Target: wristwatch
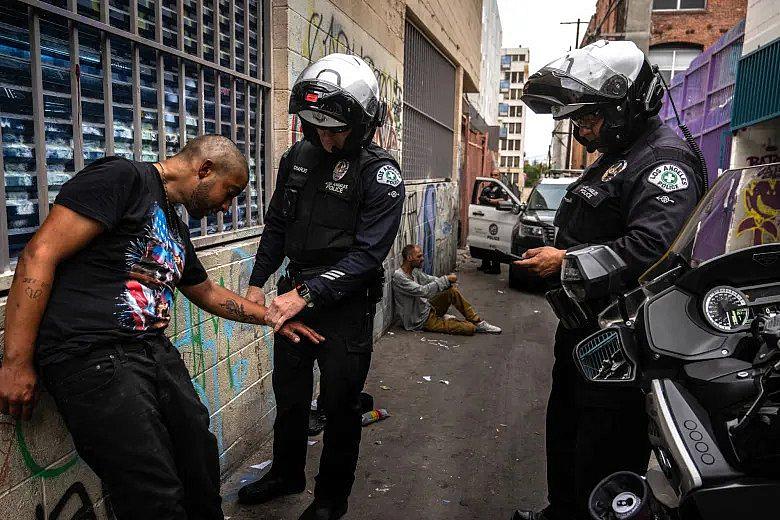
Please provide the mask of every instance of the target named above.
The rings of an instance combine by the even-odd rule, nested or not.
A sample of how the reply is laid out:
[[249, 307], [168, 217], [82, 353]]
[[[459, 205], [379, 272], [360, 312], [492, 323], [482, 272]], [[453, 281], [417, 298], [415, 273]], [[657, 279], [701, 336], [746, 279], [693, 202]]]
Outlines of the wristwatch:
[[306, 302], [307, 307], [313, 307], [314, 305], [312, 300], [312, 296], [308, 286], [304, 282], [294, 287], [300, 297]]

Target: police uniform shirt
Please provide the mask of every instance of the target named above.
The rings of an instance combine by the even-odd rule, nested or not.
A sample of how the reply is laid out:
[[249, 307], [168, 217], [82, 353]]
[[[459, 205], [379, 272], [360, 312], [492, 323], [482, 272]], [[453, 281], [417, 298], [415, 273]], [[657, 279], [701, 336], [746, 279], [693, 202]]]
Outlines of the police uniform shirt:
[[490, 199], [506, 199], [507, 197], [502, 188], [498, 184], [491, 182], [486, 187], [482, 189], [479, 199], [480, 204], [489, 205], [490, 203]]
[[[284, 214], [286, 187], [293, 168], [297, 168], [296, 175], [305, 175], [303, 198], [325, 206], [325, 210], [320, 209], [313, 224], [321, 226], [320, 233], [339, 224], [334, 212], [327, 212], [327, 204], [339, 204], [338, 199], [351, 196], [351, 190], [360, 190], [356, 198], [358, 204], [354, 226], [354, 239], [346, 250], [338, 253], [335, 262], [328, 258], [332, 252], [323, 249], [320, 254], [304, 251], [307, 261], [319, 261], [319, 265], [329, 267], [327, 271], [307, 281], [315, 307], [327, 306], [367, 286], [389, 252], [398, 230], [405, 194], [405, 189], [397, 164], [387, 152], [372, 143], [353, 157], [338, 157], [317, 149], [316, 160], [310, 167], [303, 168], [293, 159], [307, 151], [312, 154], [313, 145], [304, 140], [297, 143], [286, 152], [280, 162], [276, 186], [265, 217], [265, 225], [249, 284], [261, 288], [288, 255], [293, 262], [300, 260], [296, 251], [290, 251], [289, 223]], [[305, 204], [297, 209], [299, 220], [311, 220], [314, 209]]]
[[569, 185], [553, 223], [559, 228], [554, 246], [560, 249], [569, 249], [578, 245], [601, 244], [610, 246], [629, 266], [622, 276], [627, 287], [635, 286], [640, 275], [657, 261], [669, 247], [700, 199], [702, 191], [698, 162], [685, 142], [655, 116], [648, 121], [647, 128], [631, 146], [622, 152], [604, 154], [596, 162], [586, 169], [578, 180]]

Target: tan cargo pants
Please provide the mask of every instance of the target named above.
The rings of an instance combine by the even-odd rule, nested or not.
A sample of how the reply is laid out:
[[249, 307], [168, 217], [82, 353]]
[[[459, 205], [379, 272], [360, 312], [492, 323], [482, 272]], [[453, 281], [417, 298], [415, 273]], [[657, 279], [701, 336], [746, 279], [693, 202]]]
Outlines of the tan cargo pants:
[[[423, 330], [434, 332], [457, 335], [464, 335], [469, 336], [474, 334], [476, 329], [476, 325], [481, 319], [471, 304], [465, 299], [455, 285], [433, 297], [429, 301], [433, 307], [426, 321], [423, 325]], [[444, 316], [451, 305], [453, 306], [464, 316], [465, 320], [453, 318], [444, 319]]]

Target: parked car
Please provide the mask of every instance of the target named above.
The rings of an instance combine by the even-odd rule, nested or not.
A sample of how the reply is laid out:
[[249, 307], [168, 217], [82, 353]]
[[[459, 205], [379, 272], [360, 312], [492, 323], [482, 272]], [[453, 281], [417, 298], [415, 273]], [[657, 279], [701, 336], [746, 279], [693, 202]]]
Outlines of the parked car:
[[[467, 241], [471, 257], [478, 259], [495, 259], [505, 263], [508, 261], [506, 255], [511, 250], [512, 230], [517, 221], [517, 215], [522, 208], [521, 201], [507, 185], [500, 180], [486, 177], [477, 177], [474, 182], [471, 203], [469, 207], [468, 234]], [[489, 205], [480, 201], [480, 196], [484, 189], [492, 185], [499, 185], [506, 199], [498, 205]]]
[[[553, 245], [557, 230], [553, 223], [554, 217], [569, 184], [578, 178], [573, 175], [553, 174], [543, 178], [532, 190], [526, 203], [522, 206], [511, 233], [511, 254], [521, 257], [526, 250], [547, 245]], [[537, 287], [543, 283], [539, 277], [522, 268], [509, 263], [509, 286], [516, 289], [524, 288]]]

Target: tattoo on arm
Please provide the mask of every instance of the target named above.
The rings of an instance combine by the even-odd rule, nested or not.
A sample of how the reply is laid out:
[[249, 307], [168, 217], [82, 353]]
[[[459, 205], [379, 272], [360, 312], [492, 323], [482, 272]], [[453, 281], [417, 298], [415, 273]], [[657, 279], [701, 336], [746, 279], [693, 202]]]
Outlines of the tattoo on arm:
[[43, 294], [43, 290], [50, 288], [49, 284], [43, 281], [30, 277], [24, 277], [22, 281], [24, 288], [25, 292], [29, 298], [33, 300], [37, 300]]
[[228, 298], [225, 302], [220, 304], [230, 318], [242, 322], [256, 324], [264, 324], [261, 320], [245, 311], [243, 304], [240, 304], [233, 299]]

